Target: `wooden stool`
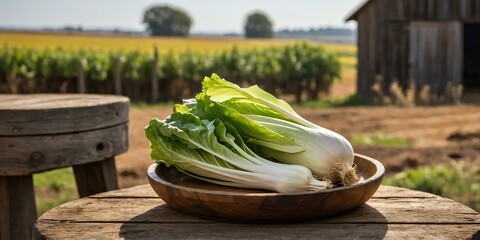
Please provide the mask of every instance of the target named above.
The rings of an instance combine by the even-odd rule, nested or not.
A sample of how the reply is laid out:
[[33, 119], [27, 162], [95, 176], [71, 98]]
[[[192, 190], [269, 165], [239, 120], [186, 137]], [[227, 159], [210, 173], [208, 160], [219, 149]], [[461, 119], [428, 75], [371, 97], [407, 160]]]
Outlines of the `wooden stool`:
[[0, 239], [31, 239], [32, 229], [37, 218], [34, 195], [32, 174], [48, 170], [73, 166], [76, 181], [80, 198], [101, 192], [118, 189], [114, 157], [119, 154], [128, 151], [128, 121], [129, 99], [121, 96], [74, 94], [34, 94], [32, 95], [0, 95]]

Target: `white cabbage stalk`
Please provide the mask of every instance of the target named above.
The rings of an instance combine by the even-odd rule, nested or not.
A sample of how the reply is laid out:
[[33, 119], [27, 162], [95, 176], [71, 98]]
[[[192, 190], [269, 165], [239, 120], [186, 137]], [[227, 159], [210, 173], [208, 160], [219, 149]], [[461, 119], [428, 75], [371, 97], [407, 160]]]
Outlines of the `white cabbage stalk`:
[[[269, 129], [281, 135], [293, 138], [296, 144], [304, 149], [304, 151], [298, 152], [288, 152], [288, 150], [283, 148], [272, 148], [268, 144], [261, 148], [264, 153], [283, 163], [292, 164], [300, 164], [310, 169], [316, 177], [326, 178], [330, 180], [334, 183], [339, 182], [344, 185], [350, 185], [358, 181], [354, 165], [354, 152], [352, 146], [343, 136], [328, 129], [317, 126], [313, 128], [280, 119], [257, 115], [244, 115], [247, 117], [258, 122]], [[258, 144], [263, 145], [261, 142], [253, 141]]]
[[152, 119], [145, 130], [151, 146], [151, 157], [158, 162], [162, 162], [169, 166], [173, 165], [186, 174], [199, 179], [217, 184], [228, 186], [271, 190], [281, 193], [292, 193], [324, 189], [331, 186], [330, 181], [316, 180], [308, 168], [298, 165], [290, 165], [273, 162], [263, 158], [254, 153], [246, 146], [232, 128], [229, 134], [224, 124], [218, 119], [214, 121], [200, 120], [192, 114], [176, 112], [165, 120]]

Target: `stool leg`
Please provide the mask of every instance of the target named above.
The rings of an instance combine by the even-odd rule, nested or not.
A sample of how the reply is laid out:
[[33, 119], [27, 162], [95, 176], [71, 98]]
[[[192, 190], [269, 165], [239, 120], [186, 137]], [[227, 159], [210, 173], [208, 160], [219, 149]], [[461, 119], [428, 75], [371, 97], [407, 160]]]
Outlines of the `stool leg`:
[[116, 173], [115, 161], [114, 157], [110, 157], [112, 158], [107, 158], [101, 161], [89, 163], [73, 166], [75, 176], [78, 190], [80, 197], [84, 197], [99, 193], [108, 191], [118, 189], [118, 185]]
[[32, 175], [25, 176], [0, 176], [0, 239], [32, 239], [32, 230], [37, 218], [34, 193], [33, 180]]

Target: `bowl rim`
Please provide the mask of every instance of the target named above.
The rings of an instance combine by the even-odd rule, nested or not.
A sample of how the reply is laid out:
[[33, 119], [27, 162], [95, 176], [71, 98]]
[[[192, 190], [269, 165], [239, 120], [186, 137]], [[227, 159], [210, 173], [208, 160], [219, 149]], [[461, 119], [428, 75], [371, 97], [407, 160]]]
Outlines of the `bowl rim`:
[[190, 187], [174, 184], [159, 177], [156, 173], [156, 169], [159, 165], [159, 163], [155, 163], [151, 164], [148, 168], [147, 173], [148, 178], [159, 183], [168, 187], [185, 191], [197, 192], [205, 194], [218, 195], [237, 196], [241, 197], [252, 196], [263, 196], [267, 197], [288, 196], [302, 195], [303, 196], [307, 195], [324, 194], [328, 193], [344, 191], [359, 187], [359, 186], [366, 185], [377, 180], [383, 176], [385, 172], [385, 168], [381, 162], [373, 158], [360, 154], [354, 153], [355, 157], [361, 158], [374, 164], [376, 168], [375, 174], [371, 177], [361, 182], [348, 186], [341, 187], [329, 189], [325, 189], [313, 191], [300, 192], [296, 193], [285, 193], [267, 192], [253, 193], [235, 192], [231, 192], [219, 190], [208, 190]]

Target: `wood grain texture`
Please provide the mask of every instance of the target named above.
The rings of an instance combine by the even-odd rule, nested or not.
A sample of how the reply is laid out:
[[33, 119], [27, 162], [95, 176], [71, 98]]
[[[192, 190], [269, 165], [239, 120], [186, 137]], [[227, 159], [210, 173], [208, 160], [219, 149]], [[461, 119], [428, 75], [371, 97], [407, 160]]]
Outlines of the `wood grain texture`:
[[118, 189], [118, 183], [116, 174], [115, 157], [111, 157], [104, 160], [96, 162], [86, 163], [78, 165], [73, 166], [74, 173], [78, 191], [80, 197], [84, 197], [107, 191]]
[[462, 71], [463, 47], [462, 43], [463, 39], [461, 33], [462, 25], [456, 21], [451, 22], [414, 22], [410, 23], [409, 30], [410, 57], [409, 62], [411, 65], [409, 72], [409, 79], [416, 81], [418, 89], [427, 83], [430, 86], [433, 93], [440, 93], [444, 94], [445, 90], [445, 84], [449, 81], [454, 84], [460, 84], [462, 81]]
[[158, 198], [158, 196], [152, 188], [145, 188], [145, 185], [138, 185], [140, 186], [136, 186], [124, 189], [110, 191], [90, 196], [92, 198]]
[[104, 128], [126, 123], [128, 122], [129, 103], [129, 99], [121, 96], [105, 95], [73, 94], [36, 94], [14, 95], [4, 95], [0, 94], [0, 136], [20, 136], [45, 135], [67, 133], [73, 133]]
[[128, 150], [128, 123], [124, 123], [110, 128], [67, 134], [32, 136], [0, 137], [0, 176], [25, 175], [42, 171], [92, 162], [115, 156]]
[[174, 224], [176, 223], [164, 224], [112, 223], [62, 223], [45, 221], [36, 225], [38, 229], [43, 229], [41, 233], [37, 232], [35, 239], [115, 239], [119, 238], [130, 239], [234, 239], [349, 239], [450, 239], [478, 239], [479, 234], [478, 226], [457, 224], [448, 226], [440, 225], [418, 224], [322, 224], [305, 223], [301, 224], [241, 224], [209, 223], [200, 224], [196, 223]]
[[32, 239], [32, 229], [37, 218], [34, 195], [33, 180], [31, 175], [27, 176], [7, 176], [9, 177], [0, 176], [0, 239], [5, 240], [12, 239]]
[[35, 239], [96, 238], [155, 239], [273, 239], [406, 239], [477, 239], [480, 235], [480, 215], [471, 209], [453, 201], [430, 194], [395, 187], [381, 186], [373, 198], [364, 205], [350, 212], [331, 218], [292, 224], [239, 224], [219, 222], [196, 217], [175, 211], [158, 198], [152, 198], [153, 191], [148, 184], [132, 188], [104, 193], [70, 202], [62, 205], [42, 215], [37, 222], [35, 228]]

